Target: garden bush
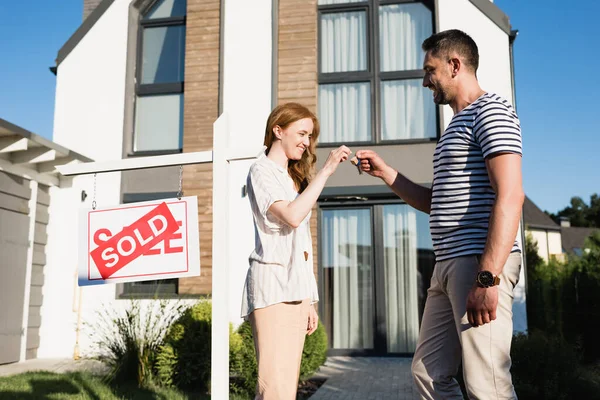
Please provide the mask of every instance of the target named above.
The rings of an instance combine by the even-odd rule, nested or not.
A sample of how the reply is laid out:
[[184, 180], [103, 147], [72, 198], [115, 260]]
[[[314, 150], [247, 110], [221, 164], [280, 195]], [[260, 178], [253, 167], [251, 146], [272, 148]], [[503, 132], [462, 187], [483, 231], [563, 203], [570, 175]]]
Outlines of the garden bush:
[[522, 334], [516, 335], [513, 339], [511, 354], [512, 360], [512, 374], [514, 386], [519, 399], [524, 400], [544, 399], [549, 400], [585, 399], [600, 399], [600, 387], [590, 374], [586, 373], [580, 365], [580, 355], [577, 349], [560, 337], [548, 335], [537, 331], [528, 335]]
[[[210, 301], [202, 301], [199, 303], [186, 309], [178, 320], [174, 322], [168, 331], [164, 343], [159, 350], [156, 359], [155, 369], [160, 383], [166, 386], [173, 386], [186, 390], [210, 391], [211, 365], [212, 309]], [[230, 367], [238, 370], [240, 363], [240, 354], [242, 346], [242, 340], [230, 325]]]
[[[234, 380], [239, 390], [245, 393], [253, 394], [255, 390], [257, 381], [257, 364], [251, 326], [248, 322], [244, 322], [237, 331], [243, 342], [243, 348], [240, 354], [241, 358], [241, 365], [239, 370], [232, 371]], [[304, 380], [310, 378], [326, 360], [327, 348], [327, 336], [324, 325], [320, 321], [317, 330], [311, 335], [306, 337], [302, 357], [300, 372], [300, 378]]]
[[98, 314], [98, 321], [90, 326], [90, 335], [98, 350], [96, 358], [105, 363], [109, 369], [106, 379], [116, 384], [134, 382], [140, 387], [148, 387], [153, 386], [155, 379], [153, 368], [156, 361], [156, 356], [163, 343], [165, 335], [170, 326], [182, 312], [183, 308], [179, 302], [160, 300], [143, 302], [139, 300], [131, 300], [125, 309], [110, 307], [103, 308]]

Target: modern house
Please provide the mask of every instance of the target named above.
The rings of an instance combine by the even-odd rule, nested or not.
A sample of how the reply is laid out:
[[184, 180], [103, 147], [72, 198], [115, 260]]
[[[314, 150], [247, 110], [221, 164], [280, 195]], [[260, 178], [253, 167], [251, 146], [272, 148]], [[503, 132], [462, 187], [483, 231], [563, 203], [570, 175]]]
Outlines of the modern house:
[[533, 239], [537, 242], [539, 255], [543, 260], [547, 262], [552, 259], [560, 261], [567, 261], [569, 256], [581, 257], [586, 251], [590, 251], [586, 247], [586, 239], [600, 231], [600, 229], [591, 227], [572, 227], [567, 217], [562, 217], [559, 225], [548, 215], [539, 208], [530, 198], [526, 197], [523, 208], [523, 217], [525, 232], [531, 235]]
[[580, 257], [590, 251], [586, 244], [586, 239], [595, 234], [600, 232], [600, 228], [582, 227], [572, 227], [569, 220], [565, 218], [560, 221], [561, 239], [563, 253], [567, 256], [575, 256]]
[[[319, 167], [331, 149], [345, 143], [354, 151], [364, 148], [376, 149], [393, 166], [417, 182], [430, 186], [433, 173], [432, 158], [436, 142], [453, 115], [450, 107], [435, 107], [429, 90], [422, 87], [422, 41], [434, 32], [458, 27], [471, 35], [479, 45], [481, 61], [478, 76], [484, 88], [514, 102], [512, 44], [516, 36], [506, 15], [490, 0], [364, 0], [84, 0], [84, 22], [59, 51], [54, 70], [57, 78], [54, 141], [98, 161], [212, 149], [214, 120], [225, 114], [237, 146], [261, 146], [267, 116], [275, 105], [294, 100], [317, 112], [322, 125], [318, 151]], [[427, 215], [408, 207], [379, 182], [345, 163], [329, 181], [312, 218], [314, 265], [320, 291], [319, 313], [329, 333], [331, 354], [409, 354], [414, 351], [423, 305], [434, 262]], [[77, 255], [65, 253], [63, 269], [52, 269], [45, 292], [55, 301], [46, 304], [39, 356], [70, 357], [77, 346], [83, 355], [91, 350], [91, 341], [83, 333], [100, 309], [122, 307], [130, 297], [152, 300], [156, 293], [165, 298], [197, 298], [211, 294], [212, 261], [212, 211], [212, 169], [210, 164], [183, 167], [183, 190], [185, 196], [197, 196], [202, 268], [201, 277], [73, 289]], [[179, 188], [179, 167], [75, 177], [69, 200], [72, 213], [96, 199], [99, 207], [173, 196]], [[229, 205], [235, 233], [231, 238], [230, 320], [239, 322], [241, 290], [254, 240], [249, 206], [243, 192], [248, 166], [231, 176], [231, 191], [240, 195]], [[526, 330], [524, 282], [522, 278], [516, 290], [514, 330]]]
[[527, 196], [524, 201], [523, 212], [523, 217], [525, 232], [531, 235], [533, 239], [537, 242], [539, 256], [546, 262], [553, 258], [559, 260], [563, 260], [562, 229], [560, 225], [553, 221], [551, 217], [544, 212]]

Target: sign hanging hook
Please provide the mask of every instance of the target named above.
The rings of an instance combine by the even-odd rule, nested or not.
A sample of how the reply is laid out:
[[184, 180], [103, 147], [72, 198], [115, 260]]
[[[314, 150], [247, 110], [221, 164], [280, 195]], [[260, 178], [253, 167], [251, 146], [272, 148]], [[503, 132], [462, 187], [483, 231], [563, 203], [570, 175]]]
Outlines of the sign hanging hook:
[[98, 174], [94, 173], [93, 188], [93, 194], [92, 205], [92, 209], [95, 210], [97, 205], [96, 200], [96, 187], [97, 175]]

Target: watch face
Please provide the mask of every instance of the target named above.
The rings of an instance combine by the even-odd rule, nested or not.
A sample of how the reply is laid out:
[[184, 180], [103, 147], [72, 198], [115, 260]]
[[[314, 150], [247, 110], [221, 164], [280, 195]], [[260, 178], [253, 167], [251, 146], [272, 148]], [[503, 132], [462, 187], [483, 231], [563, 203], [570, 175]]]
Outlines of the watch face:
[[494, 282], [494, 278], [492, 273], [488, 271], [481, 271], [478, 273], [477, 280], [481, 286], [487, 287], [492, 286]]

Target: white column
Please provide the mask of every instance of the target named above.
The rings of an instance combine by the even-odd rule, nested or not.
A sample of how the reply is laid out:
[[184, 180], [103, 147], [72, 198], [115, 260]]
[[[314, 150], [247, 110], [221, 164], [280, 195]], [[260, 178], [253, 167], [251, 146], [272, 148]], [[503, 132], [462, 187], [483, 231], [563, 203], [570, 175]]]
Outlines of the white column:
[[229, 398], [229, 320], [228, 316], [229, 290], [228, 228], [229, 180], [229, 165], [227, 159], [227, 153], [229, 141], [229, 131], [227, 114], [223, 114], [214, 124], [213, 145], [213, 228], [212, 263], [212, 335], [211, 358], [211, 398], [219, 400]]
[[[222, 84], [222, 110], [228, 114], [231, 143], [239, 147], [258, 148], [263, 144], [266, 120], [272, 108], [273, 75], [273, 44], [274, 30], [273, 11], [277, 4], [275, 0], [225, 0], [223, 13]], [[230, 222], [236, 227], [230, 230], [229, 243], [236, 245], [236, 251], [230, 255], [229, 306], [227, 312], [229, 320], [236, 326], [242, 321], [240, 317], [241, 301], [243, 286], [248, 267], [248, 257], [254, 247], [254, 231], [251, 210], [247, 197], [242, 195], [249, 168], [254, 160], [229, 163], [229, 182], [231, 193], [229, 204]]]
[[20, 354], [19, 361], [26, 361], [26, 354], [28, 330], [30, 300], [32, 271], [34, 247], [35, 229], [37, 208], [38, 190], [38, 182], [31, 179], [30, 184], [31, 194], [29, 202], [29, 230], [28, 241], [29, 247], [27, 253], [26, 269], [24, 293], [22, 326], [21, 335]]

